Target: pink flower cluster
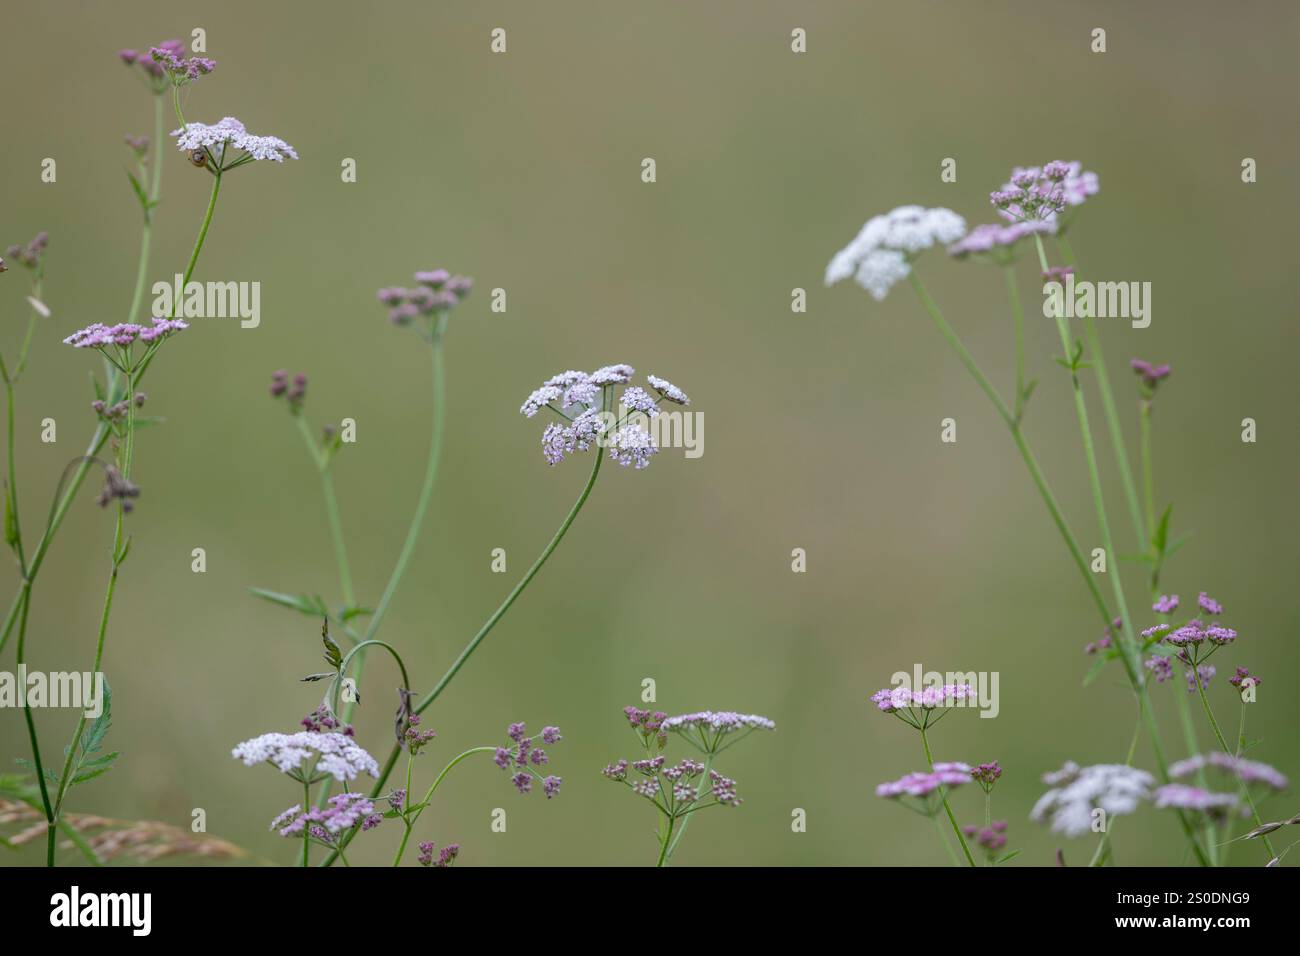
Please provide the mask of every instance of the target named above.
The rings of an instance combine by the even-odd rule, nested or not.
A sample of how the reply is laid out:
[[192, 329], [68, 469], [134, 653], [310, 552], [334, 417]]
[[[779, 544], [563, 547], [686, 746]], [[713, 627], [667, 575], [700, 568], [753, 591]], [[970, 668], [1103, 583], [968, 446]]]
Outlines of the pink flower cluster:
[[899, 779], [878, 785], [876, 789], [876, 795], [883, 798], [916, 797], [925, 797], [943, 786], [953, 787], [972, 782], [972, 768], [967, 764], [958, 762], [934, 763], [932, 771], [910, 773]]
[[102, 348], [112, 345], [128, 347], [138, 340], [145, 343], [152, 343], [189, 327], [184, 320], [153, 318], [151, 326], [144, 326], [133, 323], [123, 323], [111, 326], [95, 323], [74, 333], [63, 340], [64, 343], [79, 348]]
[[871, 700], [884, 714], [912, 708], [933, 709], [942, 706], [951, 706], [968, 699], [976, 699], [976, 689], [968, 684], [946, 684], [941, 686], [930, 686], [916, 691], [903, 687], [882, 689], [871, 696]]

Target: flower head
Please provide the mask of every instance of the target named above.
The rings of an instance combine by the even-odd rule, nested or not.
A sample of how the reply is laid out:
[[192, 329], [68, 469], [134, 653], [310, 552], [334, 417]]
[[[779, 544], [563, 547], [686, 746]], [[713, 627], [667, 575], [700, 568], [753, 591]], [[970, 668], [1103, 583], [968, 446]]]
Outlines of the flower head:
[[[28, 269], [34, 272], [38, 271], [44, 254], [48, 247], [50, 238], [47, 232], [41, 231], [30, 240], [25, 243], [11, 245], [5, 249], [4, 255]], [[4, 260], [0, 260], [0, 273], [7, 270], [2, 264]]]
[[938, 686], [927, 686], [919, 690], [912, 690], [904, 686], [883, 689], [871, 695], [870, 699], [882, 713], [891, 713], [914, 708], [925, 710], [956, 705], [963, 701], [977, 698], [975, 688], [968, 684], [947, 684]]
[[1171, 374], [1171, 366], [1167, 364], [1155, 365], [1144, 360], [1133, 358], [1130, 362], [1130, 367], [1139, 377], [1143, 385], [1148, 392], [1153, 392], [1161, 382]]
[[920, 798], [926, 797], [944, 787], [953, 787], [968, 783], [973, 779], [971, 767], [967, 764], [956, 762], [934, 764], [934, 770], [910, 773], [896, 780], [880, 784], [876, 788], [876, 795], [883, 798], [915, 797]]
[[1227, 680], [1233, 686], [1243, 690], [1252, 687], [1257, 686], [1261, 683], [1261, 679], [1251, 674], [1248, 668], [1239, 666], [1235, 668], [1235, 675]]
[[1178, 595], [1162, 595], [1153, 605], [1152, 609], [1157, 613], [1165, 615], [1171, 614], [1176, 611], [1180, 603]]
[[833, 257], [826, 269], [825, 284], [830, 286], [851, 276], [877, 300], [883, 300], [892, 286], [910, 274], [912, 258], [932, 245], [954, 243], [966, 233], [965, 219], [948, 209], [910, 205], [896, 208], [887, 214], [876, 216], [866, 222], [856, 237]]
[[1203, 813], [1214, 819], [1221, 819], [1238, 811], [1240, 802], [1237, 794], [1212, 792], [1198, 787], [1183, 784], [1171, 783], [1157, 788], [1154, 795], [1154, 803], [1157, 808], [1170, 808]]
[[[520, 413], [529, 418], [548, 410], [562, 420], [547, 423], [541, 438], [543, 456], [549, 465], [557, 465], [576, 452], [587, 451], [594, 445], [609, 449], [610, 457], [621, 465], [639, 470], [648, 466], [651, 457], [660, 451], [653, 431], [642, 426], [660, 415], [660, 401], [668, 401], [683, 405], [690, 401], [684, 392], [668, 381], [652, 376], [647, 377], [658, 398], [639, 386], [628, 384], [635, 370], [629, 365], [617, 364], [604, 367], [590, 373], [571, 370], [552, 376], [531, 392], [520, 407]], [[622, 416], [612, 413], [612, 408], [622, 408]], [[622, 385], [621, 395], [615, 394]]]
[[1002, 769], [997, 761], [979, 764], [971, 770], [971, 777], [987, 792], [991, 791], [996, 782], [1002, 774]]
[[[515, 722], [507, 727], [506, 735], [511, 743], [495, 748], [493, 762], [504, 771], [516, 770], [510, 779], [521, 795], [532, 792], [534, 778], [541, 781], [543, 794], [549, 799], [558, 794], [562, 781], [561, 777], [553, 775], [543, 776], [534, 767], [549, 764], [549, 753], [535, 745], [535, 740], [527, 735], [527, 725], [523, 722]], [[560, 741], [562, 737], [559, 727], [548, 725], [541, 730], [540, 740], [549, 746]]]
[[267, 733], [243, 742], [233, 749], [232, 755], [248, 766], [267, 761], [283, 773], [300, 776], [305, 762], [316, 757], [315, 772], [327, 774], [339, 782], [355, 780], [359, 774], [365, 773], [378, 778], [379, 769], [375, 759], [346, 734], [332, 731], [328, 732], [301, 731], [293, 734]]
[[449, 844], [439, 852], [436, 861], [434, 855], [436, 844], [430, 841], [425, 841], [418, 844], [419, 852], [417, 859], [422, 866], [431, 866], [443, 868], [452, 866], [459, 853], [460, 844]]
[[1215, 600], [1209, 597], [1207, 593], [1203, 591], [1198, 595], [1198, 604], [1205, 613], [1212, 615], [1219, 615], [1223, 613], [1223, 606]]
[[1109, 817], [1134, 813], [1141, 801], [1150, 799], [1150, 789], [1156, 781], [1149, 773], [1124, 765], [1107, 764], [1082, 767], [1068, 761], [1062, 769], [1045, 775], [1042, 780], [1051, 787], [1037, 802], [1031, 813], [1031, 819], [1040, 822], [1049, 822], [1052, 830], [1068, 837], [1084, 836], [1091, 831], [1095, 810], [1102, 810]]
[[175, 40], [163, 45], [151, 48], [149, 52], [150, 60], [177, 86], [182, 86], [212, 72], [216, 65], [215, 61], [205, 57], [196, 56], [184, 57], [180, 55], [183, 51], [183, 46], [178, 51]]
[[447, 269], [433, 269], [414, 273], [415, 286], [411, 288], [396, 286], [385, 287], [378, 290], [376, 296], [380, 303], [389, 308], [388, 315], [390, 322], [399, 326], [411, 325], [417, 318], [426, 317], [429, 321], [431, 333], [438, 329], [433, 320], [443, 316], [462, 302], [469, 294], [473, 286], [473, 280], [467, 276], [452, 275]]
[[1163, 683], [1174, 675], [1170, 656], [1153, 655], [1143, 664], [1158, 683]]
[[1088, 197], [1099, 192], [1099, 182], [1096, 173], [1084, 171], [1080, 162], [1053, 161], [1042, 167], [1017, 167], [1012, 170], [1011, 179], [1000, 189], [990, 194], [990, 201], [1004, 219], [1011, 222], [1042, 220], [1060, 227], [1058, 219], [1066, 210], [1081, 205]]
[[111, 326], [95, 323], [77, 331], [64, 339], [63, 343], [79, 348], [103, 349], [112, 346], [127, 351], [137, 341], [149, 344], [162, 340], [189, 327], [187, 323], [179, 319], [167, 319], [154, 317], [148, 326], [131, 323], [123, 323]]
[[1281, 791], [1287, 789], [1289, 782], [1286, 776], [1268, 764], [1231, 755], [1220, 751], [1202, 755], [1196, 755], [1170, 765], [1168, 774], [1175, 779], [1181, 779], [1208, 768], [1218, 770], [1246, 784], [1261, 783], [1275, 790]]
[[[214, 124], [190, 122], [170, 134], [177, 139], [177, 147], [183, 152], [208, 151], [221, 169], [229, 169], [246, 161], [269, 160], [280, 164], [287, 158], [298, 160], [297, 152], [283, 140], [274, 136], [261, 136], [248, 133], [243, 124], [236, 118], [228, 116]], [[246, 155], [227, 164], [226, 159], [227, 146], [241, 151]]]
[[372, 830], [383, 820], [382, 815], [376, 813], [374, 803], [363, 794], [354, 792], [343, 792], [330, 797], [325, 808], [312, 808], [303, 812], [300, 804], [289, 808], [272, 821], [269, 829], [278, 830], [281, 836], [292, 837], [301, 835], [304, 828], [309, 828], [313, 836], [321, 842], [332, 843], [330, 837], [360, 824], [363, 830]]
[[956, 242], [948, 246], [947, 251], [953, 258], [984, 257], [1000, 263], [1011, 262], [1014, 247], [1019, 241], [1036, 233], [1053, 234], [1056, 230], [1056, 223], [1042, 220], [1031, 220], [1008, 223], [980, 224]]

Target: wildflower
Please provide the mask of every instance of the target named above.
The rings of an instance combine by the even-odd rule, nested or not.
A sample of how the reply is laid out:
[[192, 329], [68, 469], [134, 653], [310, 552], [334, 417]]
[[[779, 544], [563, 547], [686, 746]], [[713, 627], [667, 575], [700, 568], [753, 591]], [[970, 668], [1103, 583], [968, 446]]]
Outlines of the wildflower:
[[[620, 399], [621, 406], [631, 412], [641, 412], [652, 417], [659, 415], [659, 410], [656, 400], [652, 399], [648, 393], [638, 386], [630, 386], [624, 390]], [[589, 388], [595, 389], [594, 383], [589, 383]], [[589, 400], [594, 400], [594, 394]], [[566, 404], [573, 404], [568, 402], [566, 396]], [[578, 388], [582, 386], [574, 386]]]
[[624, 364], [616, 364], [597, 369], [588, 377], [587, 381], [598, 386], [626, 384], [635, 370], [631, 366]]
[[1156, 789], [1153, 802], [1157, 808], [1173, 808], [1204, 813], [1212, 818], [1219, 819], [1226, 817], [1238, 809], [1240, 799], [1234, 794], [1212, 792], [1198, 787], [1182, 784], [1167, 784]]
[[124, 323], [111, 326], [95, 323], [77, 331], [64, 339], [62, 343], [79, 348], [90, 348], [103, 349], [113, 345], [127, 351], [137, 341], [149, 344], [157, 342], [189, 327], [183, 320], [173, 320], [154, 317], [150, 326], [144, 326], [133, 323]]
[[417, 755], [422, 748], [438, 735], [433, 729], [420, 730], [418, 726], [421, 721], [420, 715], [412, 713], [406, 717], [406, 728], [403, 738], [403, 744], [411, 755]]
[[917, 691], [910, 690], [906, 687], [886, 688], [874, 693], [870, 699], [882, 713], [895, 713], [902, 710], [917, 708], [924, 710], [956, 705], [962, 701], [976, 698], [976, 690], [970, 684], [948, 684], [939, 686], [929, 686]]
[[610, 457], [624, 467], [633, 466], [638, 471], [648, 466], [649, 460], [659, 449], [649, 432], [637, 425], [627, 425], [618, 429], [609, 440]]
[[450, 844], [439, 851], [437, 860], [434, 859], [435, 842], [425, 841], [418, 844], [419, 849], [418, 862], [423, 866], [432, 866], [444, 868], [452, 866], [459, 853], [460, 848], [459, 844]]
[[970, 771], [972, 779], [979, 783], [986, 793], [990, 792], [995, 784], [1002, 774], [1002, 769], [997, 761], [980, 764]]
[[148, 151], [150, 144], [149, 137], [129, 135], [129, 134], [124, 137], [124, 142], [133, 152], [137, 158], [143, 158]]
[[1223, 606], [1218, 602], [1208, 596], [1206, 592], [1200, 592], [1198, 599], [1198, 604], [1202, 610], [1211, 615], [1220, 615], [1223, 611]]
[[1217, 672], [1215, 666], [1210, 664], [1199, 664], [1194, 669], [1188, 668], [1185, 672], [1189, 693], [1195, 693], [1198, 688], [1198, 679], [1200, 688], [1205, 688], [1209, 686], [1211, 680]]
[[1176, 611], [1180, 603], [1178, 595], [1162, 595], [1153, 605], [1152, 609], [1157, 613], [1165, 615], [1171, 614]]
[[[562, 781], [559, 776], [551, 775], [542, 777], [533, 767], [549, 764], [549, 755], [542, 749], [534, 746], [534, 740], [527, 736], [527, 727], [523, 721], [509, 724], [506, 735], [513, 745], [499, 746], [494, 750], [493, 761], [501, 770], [517, 769], [510, 779], [521, 795], [531, 793], [534, 777], [542, 781], [543, 792], [548, 800], [558, 794]], [[548, 745], [558, 742], [563, 738], [558, 727], [548, 725], [541, 731], [540, 740]]]
[[876, 787], [876, 795], [883, 798], [914, 797], [925, 797], [944, 787], [953, 787], [968, 783], [973, 779], [972, 768], [963, 763], [956, 762], [937, 763], [931, 771], [910, 773], [897, 780], [881, 784]]
[[947, 244], [957, 242], [966, 232], [966, 220], [950, 210], [942, 208], [927, 209], [914, 205], [896, 208], [889, 213], [869, 219], [853, 240], [833, 257], [826, 270], [825, 285], [833, 285], [851, 276], [877, 300], [883, 300], [892, 286], [910, 274], [912, 258], [936, 243]]
[[314, 772], [327, 774], [339, 782], [355, 780], [361, 772], [378, 778], [379, 770], [376, 760], [346, 734], [332, 731], [327, 732], [302, 731], [293, 734], [267, 733], [243, 742], [233, 749], [232, 755], [248, 766], [267, 761], [283, 773], [301, 776], [303, 763], [315, 755], [316, 759]]
[[407, 790], [399, 788], [392, 791], [387, 800], [391, 809], [401, 814], [407, 796]]
[[647, 375], [647, 381], [664, 399], [685, 406], [691, 402], [685, 392], [665, 379], [660, 378], [654, 375]]
[[1249, 687], [1257, 686], [1262, 682], [1259, 678], [1251, 674], [1248, 668], [1240, 666], [1236, 667], [1234, 676], [1228, 679], [1228, 682], [1235, 687], [1243, 690]]
[[186, 52], [184, 44], [178, 39], [165, 40], [143, 52], [133, 49], [121, 49], [117, 54], [122, 63], [128, 67], [137, 66], [144, 72], [155, 92], [161, 92], [166, 88], [167, 72], [162, 61], [154, 58], [153, 51], [157, 50], [169, 57], [179, 60]]
[[[1171, 374], [1171, 367], [1167, 364], [1154, 366], [1150, 363], [1140, 359], [1135, 358], [1130, 360], [1130, 367], [1139, 376], [1147, 390], [1154, 391], [1159, 384]], [[1175, 597], [1175, 608], [1177, 603], [1177, 598]]]
[[663, 728], [670, 731], [697, 728], [724, 733], [728, 733], [744, 729], [756, 729], [775, 730], [775, 723], [768, 718], [752, 714], [741, 714], [734, 712], [722, 712], [705, 711], [665, 718], [662, 722]]
[[1154, 655], [1143, 664], [1158, 683], [1162, 683], [1174, 676], [1170, 656]]
[[947, 251], [950, 256], [961, 259], [970, 256], [984, 256], [1000, 263], [1011, 262], [1013, 247], [1021, 240], [1036, 233], [1055, 233], [1055, 223], [1039, 220], [1019, 222], [984, 224], [975, 227], [962, 238], [947, 247]]
[[300, 805], [289, 808], [272, 821], [270, 829], [278, 830], [281, 836], [288, 837], [300, 835], [306, 827], [312, 835], [323, 842], [331, 842], [328, 837], [358, 825], [364, 830], [374, 829], [383, 818], [375, 812], [374, 803], [362, 793], [345, 792], [331, 796], [325, 808], [313, 808], [303, 813]]
[[[298, 159], [296, 151], [280, 138], [273, 136], [260, 136], [249, 133], [237, 118], [226, 116], [216, 124], [188, 123], [170, 134], [177, 139], [177, 147], [183, 152], [190, 153], [196, 150], [207, 150], [213, 157], [220, 169], [227, 170], [248, 161], [270, 160], [281, 164], [285, 158]], [[229, 163], [224, 162], [227, 145], [241, 151], [246, 155]]]
[[26, 243], [11, 245], [5, 249], [5, 256], [15, 261], [32, 271], [37, 269], [49, 243], [49, 233], [42, 231]]
[[1180, 779], [1207, 768], [1219, 770], [1236, 778], [1245, 784], [1262, 783], [1275, 790], [1282, 791], [1288, 787], [1289, 782], [1286, 776], [1268, 764], [1231, 755], [1217, 750], [1205, 755], [1196, 755], [1170, 765], [1168, 774], [1175, 779]]
[[107, 507], [112, 501], [120, 501], [123, 512], [129, 513], [134, 509], [133, 500], [139, 496], [139, 488], [122, 474], [116, 467], [110, 464], [105, 467], [105, 484], [95, 502], [102, 507]]
[[1083, 171], [1080, 162], [1053, 161], [1042, 167], [1014, 168], [1009, 182], [1000, 189], [990, 194], [990, 201], [1003, 218], [1011, 222], [1030, 220], [1041, 220], [1059, 225], [1058, 218], [1070, 208], [1078, 206], [1100, 190], [1096, 173]]
[[150, 57], [172, 81], [174, 85], [181, 86], [213, 71], [216, 65], [215, 61], [205, 57], [193, 56], [186, 58], [181, 57], [175, 46], [171, 44], [150, 48]]
[[664, 733], [676, 732], [694, 746], [706, 753], [713, 754], [719, 751], [728, 735], [739, 733], [747, 734], [757, 730], [774, 731], [777, 725], [770, 719], [759, 715], [728, 712], [703, 711], [664, 718], [659, 726]]
[[1030, 818], [1039, 822], [1049, 821], [1052, 830], [1068, 837], [1083, 836], [1091, 831], [1094, 810], [1103, 810], [1108, 817], [1132, 814], [1142, 800], [1150, 799], [1150, 788], [1156, 783], [1150, 774], [1125, 765], [1106, 764], [1080, 768], [1075, 762], [1067, 762], [1062, 769], [1045, 775], [1042, 781], [1052, 787], [1036, 802]]
[[1005, 846], [1007, 841], [1006, 832], [1008, 826], [1006, 821], [994, 821], [987, 827], [981, 827], [973, 825], [964, 826], [961, 831], [977, 845], [984, 850], [990, 857]]

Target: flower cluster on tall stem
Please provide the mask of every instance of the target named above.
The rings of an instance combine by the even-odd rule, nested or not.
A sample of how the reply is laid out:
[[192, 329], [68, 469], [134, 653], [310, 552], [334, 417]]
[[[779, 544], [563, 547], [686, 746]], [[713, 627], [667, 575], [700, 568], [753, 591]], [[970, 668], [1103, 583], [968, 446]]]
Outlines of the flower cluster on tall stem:
[[[640, 746], [642, 758], [631, 761], [620, 759], [602, 770], [607, 779], [620, 783], [655, 807], [658, 818], [658, 851], [656, 867], [667, 866], [696, 812], [715, 806], [738, 807], [743, 800], [738, 796], [736, 781], [723, 775], [713, 766], [717, 756], [755, 731], [775, 731], [776, 724], [767, 717], [727, 711], [705, 711], [674, 716], [627, 706], [623, 713]], [[702, 754], [703, 761], [688, 757], [670, 765], [663, 754], [673, 734]]]

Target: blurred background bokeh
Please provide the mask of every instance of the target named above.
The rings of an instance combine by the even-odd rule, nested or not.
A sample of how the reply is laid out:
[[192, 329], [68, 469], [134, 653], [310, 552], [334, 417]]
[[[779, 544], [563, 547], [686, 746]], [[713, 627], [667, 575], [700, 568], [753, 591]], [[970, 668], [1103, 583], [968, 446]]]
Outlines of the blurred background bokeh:
[[[289, 415], [266, 394], [273, 369], [307, 372], [312, 423], [357, 419], [359, 436], [334, 467], [358, 592], [372, 604], [387, 579], [419, 488], [430, 420], [426, 351], [412, 334], [388, 325], [373, 291], [439, 265], [474, 276], [478, 287], [449, 329], [446, 453], [430, 521], [381, 636], [398, 645], [425, 692], [548, 540], [587, 477], [585, 459], [548, 469], [519, 401], [553, 372], [623, 361], [681, 384], [708, 423], [702, 459], [665, 451], [644, 473], [607, 468], [567, 540], [425, 720], [440, 736], [417, 764], [423, 780], [464, 747], [498, 742], [510, 720], [563, 727], [552, 766], [566, 781], [560, 799], [520, 798], [487, 759], [461, 766], [422, 821], [420, 839], [461, 842], [463, 864], [646, 864], [654, 861], [651, 809], [599, 773], [633, 744], [620, 712], [653, 677], [663, 710], [752, 710], [779, 724], [726, 755], [746, 804], [699, 819], [677, 855], [681, 864], [936, 864], [946, 860], [926, 822], [873, 796], [875, 784], [923, 767], [917, 736], [865, 700], [897, 670], [999, 671], [1000, 716], [955, 713], [934, 733], [938, 759], [999, 760], [1006, 770], [993, 804], [1024, 864], [1087, 860], [1093, 841], [1063, 841], [1027, 819], [1043, 774], [1065, 762], [1121, 762], [1133, 728], [1132, 698], [1117, 667], [1083, 688], [1097, 617], [1003, 428], [904, 285], [881, 304], [851, 284], [823, 289], [824, 265], [869, 216], [906, 202], [950, 206], [976, 224], [1012, 165], [1080, 158], [1102, 181], [1071, 234], [1084, 269], [1095, 277], [1153, 282], [1153, 325], [1101, 324], [1131, 443], [1137, 434], [1131, 355], [1174, 365], [1156, 406], [1156, 495], [1190, 539], [1165, 576], [1186, 603], [1204, 588], [1224, 603], [1242, 638], [1221, 656], [1212, 695], [1227, 726], [1237, 722], [1227, 673], [1242, 663], [1265, 678], [1248, 729], [1256, 757], [1300, 775], [1296, 586], [1296, 467], [1297, 9], [1292, 5], [1042, 3], [171, 3], [10, 4], [0, 34], [5, 94], [0, 246], [50, 232], [44, 321], [18, 399], [18, 465], [27, 535], [36, 536], [59, 473], [93, 429], [90, 378], [99, 361], [58, 341], [87, 322], [124, 319], [140, 235], [122, 135], [150, 133], [151, 97], [115, 53], [204, 29], [218, 70], [187, 91], [186, 118], [211, 122], [229, 114], [295, 145], [302, 161], [245, 168], [227, 178], [196, 278], [261, 282], [262, 327], [202, 320], [163, 351], [146, 388], [165, 426], [140, 433], [135, 472], [142, 489], [107, 646], [119, 767], [73, 794], [67, 809], [185, 824], [201, 806], [210, 831], [282, 863], [295, 854], [266, 824], [298, 796], [291, 781], [230, 759], [232, 744], [267, 730], [288, 730], [318, 702], [319, 624], [250, 597], [250, 586], [339, 597], [318, 483]], [[29, 633], [29, 666], [46, 671], [88, 668], [107, 574], [112, 521], [88, 486], [73, 508], [36, 586]], [[1031, 314], [1029, 435], [1086, 549], [1097, 543], [1079, 439], [1054, 329]], [[1006, 294], [997, 270], [928, 253], [917, 268], [998, 384], [1009, 390], [1013, 369]], [[208, 177], [168, 151], [150, 281], [181, 270], [207, 198]], [[1175, 821], [1148, 808], [1115, 831], [1118, 863], [1180, 863]], [[377, 657], [366, 674], [358, 735], [373, 752], [387, 754], [397, 676]], [[1087, 383], [1119, 550], [1136, 550], [1090, 379]], [[0, 278], [4, 354], [15, 351], [26, 321], [24, 273]], [[19, 711], [0, 712], [2, 769], [28, 751]], [[387, 862], [397, 833], [391, 825], [357, 842], [352, 862]], [[1171, 683], [1153, 688], [1169, 752], [1180, 755]], [[47, 755], [60, 753], [73, 719], [37, 713]], [[954, 795], [958, 816], [976, 823], [983, 809], [975, 787]], [[1126, 575], [1138, 623], [1149, 623], [1140, 576]], [[1022, 262], [1022, 291], [1034, 309], [1036, 265]], [[939, 421], [958, 419], [957, 444], [940, 444]], [[508, 809], [507, 834], [489, 832], [492, 808]], [[491, 573], [491, 549], [507, 549], [509, 574]], [[508, 53], [489, 52], [492, 28], [507, 29]], [[1242, 418], [1258, 420], [1258, 443], [1239, 441]], [[491, 288], [507, 289], [508, 312], [489, 311]], [[1107, 29], [1107, 53], [1089, 52], [1092, 28]], [[791, 573], [791, 549], [807, 549], [808, 573]], [[1241, 183], [1242, 158], [1258, 161], [1259, 182]], [[57, 159], [57, 183], [39, 181], [42, 158]], [[38, 440], [45, 417], [58, 420], [57, 444]], [[808, 312], [791, 313], [794, 287], [808, 289]], [[943, 158], [957, 159], [957, 183], [939, 181]], [[790, 52], [793, 28], [807, 30], [808, 53]], [[807, 810], [807, 833], [791, 833], [792, 809]], [[641, 182], [642, 158], [656, 159], [658, 182]], [[207, 573], [190, 571], [194, 547], [207, 549]], [[358, 182], [340, 180], [345, 157], [357, 161]], [[38, 863], [35, 848], [0, 861]]]

